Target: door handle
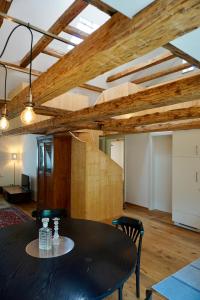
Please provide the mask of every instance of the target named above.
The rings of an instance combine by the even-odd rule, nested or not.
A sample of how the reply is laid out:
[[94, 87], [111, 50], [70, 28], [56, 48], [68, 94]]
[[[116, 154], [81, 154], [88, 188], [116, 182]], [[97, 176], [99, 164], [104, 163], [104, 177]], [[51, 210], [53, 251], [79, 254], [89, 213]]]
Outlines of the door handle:
[[198, 182], [198, 172], [196, 170], [195, 177], [195, 181]]
[[195, 150], [197, 157], [199, 154], [199, 152], [198, 145], [196, 145]]

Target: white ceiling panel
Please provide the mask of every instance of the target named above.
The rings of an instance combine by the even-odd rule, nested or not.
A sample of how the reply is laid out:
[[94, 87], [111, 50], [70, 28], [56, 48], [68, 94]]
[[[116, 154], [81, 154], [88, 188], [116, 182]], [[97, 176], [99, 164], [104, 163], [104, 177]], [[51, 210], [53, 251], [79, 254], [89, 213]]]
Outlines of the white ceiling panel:
[[186, 53], [193, 57], [199, 61], [200, 61], [200, 28], [197, 29], [180, 37], [171, 42], [171, 44], [172, 44]]
[[147, 6], [151, 3], [155, 1], [153, 0], [115, 0], [102, 0], [102, 1], [128, 17], [131, 18], [141, 10]]

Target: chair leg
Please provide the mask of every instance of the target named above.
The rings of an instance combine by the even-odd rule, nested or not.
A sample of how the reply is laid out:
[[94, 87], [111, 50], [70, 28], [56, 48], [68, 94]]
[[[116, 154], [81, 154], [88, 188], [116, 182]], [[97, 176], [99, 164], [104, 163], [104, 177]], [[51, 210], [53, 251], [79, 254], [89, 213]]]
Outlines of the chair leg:
[[118, 300], [122, 300], [123, 298], [123, 286], [121, 286], [118, 290]]
[[147, 289], [146, 292], [146, 296], [145, 300], [152, 300], [152, 290], [151, 289]]
[[140, 266], [138, 265], [137, 264], [135, 273], [136, 275], [136, 294], [137, 298], [140, 298]]

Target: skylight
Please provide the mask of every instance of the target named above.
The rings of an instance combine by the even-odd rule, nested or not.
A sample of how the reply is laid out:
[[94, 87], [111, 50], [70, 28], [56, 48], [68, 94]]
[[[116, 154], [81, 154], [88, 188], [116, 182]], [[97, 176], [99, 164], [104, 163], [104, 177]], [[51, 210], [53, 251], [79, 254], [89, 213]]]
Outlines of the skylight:
[[[183, 75], [184, 74], [192, 71], [196, 68], [193, 66], [190, 67], [183, 70], [182, 71]], [[183, 65], [185, 63], [187, 62], [184, 60], [182, 60]]]
[[109, 20], [110, 16], [109, 16], [95, 7], [91, 5], [88, 5], [70, 24], [70, 25], [75, 27], [80, 30], [88, 34], [90, 34], [96, 30], [101, 26], [107, 21]]
[[95, 24], [95, 23], [88, 20], [88, 19], [81, 17], [80, 17], [79, 21], [76, 25], [77, 28], [89, 34], [90, 34], [95, 31], [95, 30], [99, 28], [99, 25]]

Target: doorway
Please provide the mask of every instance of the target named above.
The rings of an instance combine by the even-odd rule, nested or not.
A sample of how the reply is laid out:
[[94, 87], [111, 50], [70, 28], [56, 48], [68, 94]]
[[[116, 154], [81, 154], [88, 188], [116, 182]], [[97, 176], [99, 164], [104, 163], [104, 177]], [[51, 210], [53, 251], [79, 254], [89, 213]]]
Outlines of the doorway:
[[100, 150], [104, 152], [114, 161], [124, 170], [124, 159], [125, 147], [124, 136], [113, 136], [111, 137], [100, 137], [99, 146], [100, 144]]
[[164, 135], [152, 135], [152, 166], [151, 171], [152, 179], [152, 195], [151, 208], [170, 213], [172, 212], [172, 134], [166, 134]]

